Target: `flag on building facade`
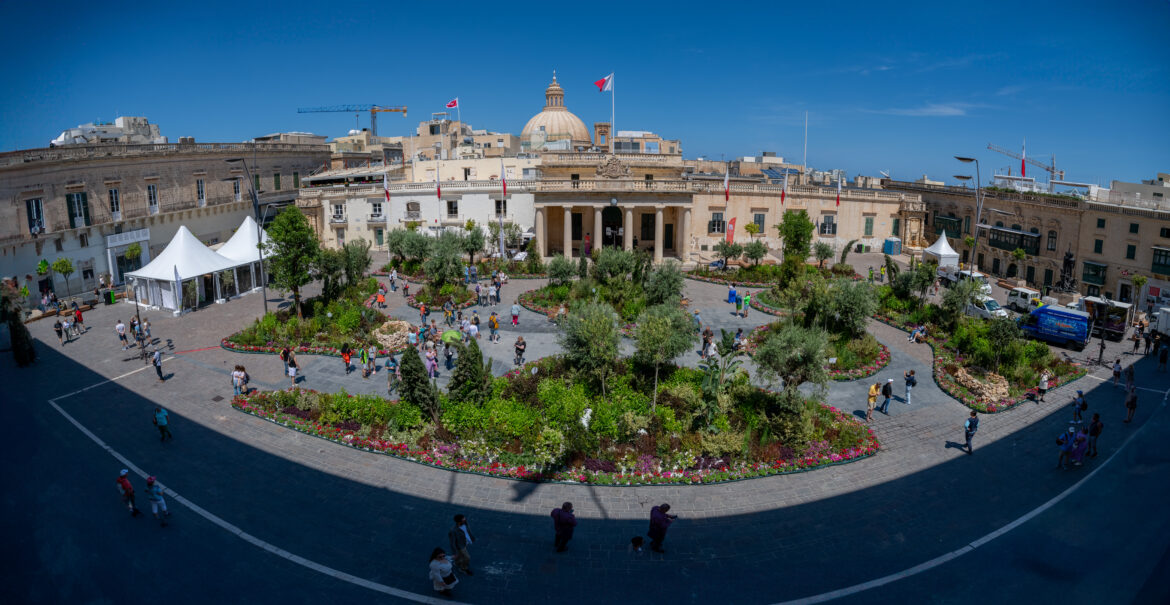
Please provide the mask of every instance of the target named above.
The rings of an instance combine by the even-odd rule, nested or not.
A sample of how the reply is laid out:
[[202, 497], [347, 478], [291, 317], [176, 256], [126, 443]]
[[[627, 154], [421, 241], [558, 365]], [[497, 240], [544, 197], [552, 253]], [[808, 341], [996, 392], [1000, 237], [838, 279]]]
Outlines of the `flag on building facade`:
[[1023, 145], [1021, 160], [1021, 177], [1026, 177], [1026, 140], [1025, 138]]
[[728, 221], [727, 226], [726, 241], [729, 243], [733, 243], [736, 223], [736, 218], [732, 218]]
[[838, 207], [840, 206], [841, 186], [841, 180], [839, 177], [837, 181], [837, 185], [836, 206]]
[[439, 173], [439, 163], [438, 158], [436, 158], [435, 179], [436, 191], [436, 195], [437, 199], [441, 199], [441, 189]]
[[500, 175], [502, 186], [502, 195], [507, 197], [507, 188], [505, 166], [504, 168], [503, 157], [500, 160]]
[[383, 185], [385, 196], [387, 204], [390, 200], [390, 194], [388, 178], [388, 173], [384, 173]]
[[723, 184], [725, 193], [725, 201], [729, 201], [729, 170], [727, 166], [725, 166], [725, 176]]
[[457, 96], [456, 98], [446, 103], [446, 108], [458, 108], [459, 106], [459, 100]]
[[594, 82], [595, 85], [599, 87], [599, 92], [613, 91], [613, 80], [614, 74], [612, 73], [603, 78]]
[[781, 192], [781, 204], [784, 205], [785, 201], [788, 182], [790, 175], [786, 174], [785, 177], [783, 188]]

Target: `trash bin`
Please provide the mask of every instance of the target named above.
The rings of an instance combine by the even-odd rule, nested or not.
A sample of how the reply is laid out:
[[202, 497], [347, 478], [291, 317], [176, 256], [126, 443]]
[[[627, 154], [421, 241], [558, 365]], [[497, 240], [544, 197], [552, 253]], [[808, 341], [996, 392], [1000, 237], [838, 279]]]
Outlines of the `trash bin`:
[[867, 253], [871, 252], [871, 246], [869, 245], [865, 245], [865, 250], [863, 250]]
[[115, 304], [116, 300], [116, 292], [112, 289], [108, 289], [110, 290], [105, 291], [104, 295], [105, 305], [111, 305]]
[[864, 252], [864, 245], [862, 244], [856, 244], [855, 249], [855, 253], [860, 253]]

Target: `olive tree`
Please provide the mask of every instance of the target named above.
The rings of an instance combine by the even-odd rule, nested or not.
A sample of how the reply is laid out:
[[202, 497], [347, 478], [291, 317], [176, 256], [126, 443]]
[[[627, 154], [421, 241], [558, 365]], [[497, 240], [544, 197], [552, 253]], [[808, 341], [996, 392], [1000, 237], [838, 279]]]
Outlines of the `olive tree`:
[[665, 262], [651, 271], [644, 287], [647, 305], [657, 305], [680, 299], [684, 286], [684, 277], [676, 262]]
[[693, 346], [697, 338], [690, 318], [681, 307], [668, 304], [657, 304], [644, 310], [638, 318], [634, 336], [635, 344], [635, 358], [654, 367], [654, 395], [652, 399], [652, 410], [656, 405], [659, 372], [662, 365], [670, 362]]
[[575, 269], [571, 261], [560, 253], [552, 258], [548, 265], [548, 276], [551, 283], [562, 285], [567, 284], [571, 282], [575, 273]]
[[604, 397], [605, 391], [605, 378], [617, 358], [620, 335], [618, 327], [618, 316], [609, 304], [592, 301], [585, 301], [574, 305], [562, 322], [558, 342], [564, 351], [564, 356], [569, 365], [576, 370], [592, 375], [598, 379]]
[[818, 262], [818, 267], [823, 267], [824, 262], [832, 257], [834, 252], [832, 246], [826, 242], [817, 242], [813, 247], [813, 254]]
[[763, 375], [772, 380], [778, 379], [787, 387], [795, 387], [808, 382], [824, 387], [828, 380], [828, 372], [825, 368], [829, 349], [829, 338], [827, 332], [818, 328], [808, 328], [787, 323], [782, 329], [767, 333], [753, 355], [753, 359]]
[[[743, 256], [757, 266], [761, 260], [767, 255], [767, 246], [764, 242], [757, 240], [753, 240], [743, 246]], [[749, 223], [749, 225], [755, 225], [755, 223]]]

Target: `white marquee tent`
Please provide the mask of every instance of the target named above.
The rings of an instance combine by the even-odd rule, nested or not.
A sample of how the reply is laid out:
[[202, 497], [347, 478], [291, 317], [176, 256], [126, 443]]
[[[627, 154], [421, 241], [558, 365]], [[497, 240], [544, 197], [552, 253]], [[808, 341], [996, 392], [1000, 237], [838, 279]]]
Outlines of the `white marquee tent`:
[[[258, 248], [258, 241], [267, 243], [269, 239], [267, 233], [261, 229], [258, 236], [257, 224], [251, 216], [247, 216], [231, 238], [217, 250], [218, 254], [236, 263], [234, 284], [228, 289], [233, 289], [237, 293], [245, 292], [254, 288], [260, 283], [263, 275], [259, 260], [261, 252]], [[267, 259], [267, 251], [263, 255]]]
[[939, 267], [958, 266], [959, 262], [959, 254], [953, 250], [949, 244], [945, 235], [940, 235], [934, 244], [923, 251], [923, 262], [936, 261]]

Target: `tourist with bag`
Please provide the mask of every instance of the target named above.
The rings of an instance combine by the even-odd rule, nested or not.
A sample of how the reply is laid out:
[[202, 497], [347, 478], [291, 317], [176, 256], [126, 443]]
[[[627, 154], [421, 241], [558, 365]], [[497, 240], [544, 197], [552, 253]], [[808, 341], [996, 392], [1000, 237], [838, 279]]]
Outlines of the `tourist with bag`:
[[429, 563], [429, 578], [431, 579], [434, 590], [445, 596], [451, 596], [451, 588], [458, 584], [458, 579], [454, 573], [451, 562], [442, 548], [435, 548], [432, 552]]

